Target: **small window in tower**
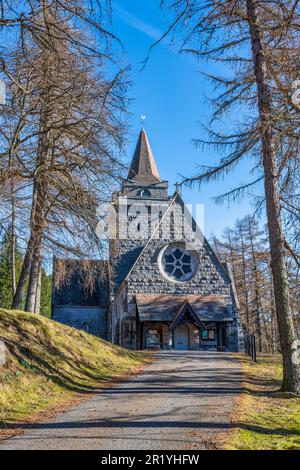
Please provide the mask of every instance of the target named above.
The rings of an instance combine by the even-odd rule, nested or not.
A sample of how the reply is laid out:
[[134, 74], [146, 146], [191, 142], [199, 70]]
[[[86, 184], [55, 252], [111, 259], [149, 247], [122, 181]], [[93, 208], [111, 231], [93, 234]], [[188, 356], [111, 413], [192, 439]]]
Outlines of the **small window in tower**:
[[137, 193], [138, 196], [141, 197], [146, 198], [151, 197], [151, 192], [147, 189], [140, 189]]
[[162, 224], [161, 224], [163, 216], [163, 215], [162, 211], [159, 211], [159, 238], [162, 238], [163, 232]]

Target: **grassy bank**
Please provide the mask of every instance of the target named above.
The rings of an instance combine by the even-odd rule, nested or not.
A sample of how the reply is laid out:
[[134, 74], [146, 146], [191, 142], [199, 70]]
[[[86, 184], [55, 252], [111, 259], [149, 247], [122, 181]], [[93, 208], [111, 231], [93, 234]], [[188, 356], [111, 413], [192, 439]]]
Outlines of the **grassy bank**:
[[244, 374], [244, 392], [240, 398], [237, 412], [233, 419], [234, 431], [227, 437], [223, 446], [227, 449], [246, 450], [277, 450], [300, 449], [300, 398], [279, 391], [282, 375], [281, 356], [258, 356], [258, 363], [254, 363], [247, 357], [239, 355]]
[[63, 403], [72, 402], [88, 392], [98, 389], [104, 383], [131, 372], [143, 362], [144, 358], [141, 353], [132, 352], [110, 344], [84, 332], [65, 326], [40, 316], [17, 311], [0, 310], [0, 339], [4, 341], [6, 348], [6, 363], [0, 367], [0, 428], [2, 436], [8, 430], [44, 411]]

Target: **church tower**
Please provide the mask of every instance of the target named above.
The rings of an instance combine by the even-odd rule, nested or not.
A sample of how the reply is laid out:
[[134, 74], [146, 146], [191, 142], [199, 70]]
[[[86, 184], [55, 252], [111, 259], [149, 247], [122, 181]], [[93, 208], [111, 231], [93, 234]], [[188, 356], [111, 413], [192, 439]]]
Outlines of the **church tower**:
[[[110, 257], [115, 273], [114, 282], [116, 289], [126, 277], [131, 267], [134, 263], [141, 252], [146, 242], [150, 238], [168, 207], [170, 199], [168, 195], [168, 182], [161, 180], [150, 144], [144, 127], [140, 133], [132, 160], [127, 178], [123, 180], [121, 191], [114, 194], [114, 205], [119, 218], [117, 225], [117, 239], [110, 242]], [[123, 223], [119, 222], [122, 217], [123, 214]]]

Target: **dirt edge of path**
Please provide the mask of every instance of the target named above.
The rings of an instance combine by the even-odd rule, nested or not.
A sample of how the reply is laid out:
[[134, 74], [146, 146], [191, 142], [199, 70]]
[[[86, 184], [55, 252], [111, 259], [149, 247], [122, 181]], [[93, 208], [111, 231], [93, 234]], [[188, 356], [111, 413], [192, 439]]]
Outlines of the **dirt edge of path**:
[[[216, 436], [212, 436], [208, 438], [202, 438], [202, 443], [206, 450], [210, 451], [217, 450], [230, 450], [227, 442], [230, 442], [230, 438], [235, 432], [235, 428], [234, 424], [237, 423], [242, 413], [242, 407], [243, 405], [244, 393], [242, 389], [241, 392], [235, 399], [235, 405], [229, 417], [230, 427], [228, 430], [220, 432]], [[232, 353], [231, 357], [239, 364], [242, 376], [241, 379], [241, 385], [243, 389], [243, 386], [245, 377], [243, 369], [242, 364], [239, 357], [236, 353]], [[192, 444], [189, 450], [197, 450], [197, 445]]]
[[[32, 416], [25, 419], [20, 422], [8, 423], [6, 428], [3, 426], [0, 430], [0, 443], [15, 436], [19, 435], [25, 432], [28, 426], [48, 421], [56, 417], [60, 414], [68, 411], [76, 407], [80, 404], [92, 398], [95, 394], [96, 390], [92, 391], [81, 392], [75, 392], [70, 396], [64, 400], [59, 401], [57, 404], [53, 405], [53, 404], [43, 410], [33, 414]], [[98, 392], [111, 387], [118, 383], [125, 381], [131, 376], [135, 376], [142, 372], [145, 367], [155, 361], [155, 353], [148, 353], [143, 363], [135, 367], [130, 371], [124, 374], [117, 376], [106, 382], [100, 382]]]
[[242, 389], [240, 394], [235, 399], [235, 405], [231, 413], [230, 418], [230, 423], [231, 427], [225, 432], [219, 433], [215, 438], [214, 442], [209, 444], [213, 447], [208, 448], [211, 450], [235, 450], [230, 448], [229, 443], [236, 430], [235, 424], [240, 421], [240, 417], [242, 416], [242, 410], [244, 399], [244, 393], [243, 389], [245, 382], [245, 376], [242, 363], [238, 355], [238, 353], [234, 353], [233, 356], [235, 360], [239, 363], [241, 371], [242, 376], [241, 381], [241, 387]]

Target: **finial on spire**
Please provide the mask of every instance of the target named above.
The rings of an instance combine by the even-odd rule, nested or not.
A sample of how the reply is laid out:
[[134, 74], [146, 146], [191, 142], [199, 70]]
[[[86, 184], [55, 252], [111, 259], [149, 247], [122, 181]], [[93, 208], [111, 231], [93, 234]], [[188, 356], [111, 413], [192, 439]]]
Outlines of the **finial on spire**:
[[141, 117], [141, 125], [143, 129], [144, 127], [144, 122], [146, 119], [146, 115], [142, 114], [141, 113], [140, 119]]

